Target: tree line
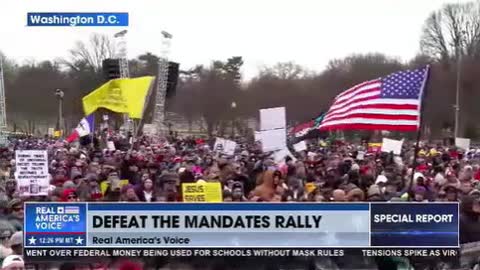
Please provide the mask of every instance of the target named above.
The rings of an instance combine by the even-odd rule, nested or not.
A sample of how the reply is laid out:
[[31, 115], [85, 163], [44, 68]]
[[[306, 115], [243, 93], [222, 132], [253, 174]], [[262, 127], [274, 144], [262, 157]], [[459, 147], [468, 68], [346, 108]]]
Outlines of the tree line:
[[[431, 65], [431, 73], [424, 104], [424, 123], [433, 135], [440, 135], [441, 131], [454, 126], [455, 94], [458, 71], [461, 70], [460, 83], [460, 131], [463, 136], [475, 138], [479, 127], [475, 117], [480, 114], [480, 107], [476, 103], [480, 98], [480, 78], [477, 74], [480, 69], [480, 2], [459, 4], [448, 4], [430, 14], [423, 25], [418, 54], [414, 59], [403, 61], [381, 53], [357, 54], [338, 59], [331, 59], [322, 72], [311, 72], [292, 62], [281, 63], [261, 69], [254, 78], [247, 82], [241, 80], [243, 58], [239, 56], [214, 61], [209, 65], [200, 65], [180, 72], [176, 94], [167, 100], [167, 110], [178, 113], [190, 122], [203, 118], [209, 132], [222, 131], [233, 122], [240, 130], [243, 119], [257, 117], [259, 108], [286, 106], [289, 125], [308, 121], [327, 110], [334, 97], [342, 91], [360, 82], [380, 77], [399, 70]], [[7, 116], [10, 126], [18, 126], [27, 130], [32, 128], [32, 122], [54, 126], [57, 113], [57, 102], [54, 95], [55, 89], [59, 88], [65, 91], [65, 116], [71, 127], [82, 117], [81, 98], [104, 82], [101, 67], [102, 59], [113, 57], [115, 52], [114, 42], [107, 36], [95, 34], [86, 42], [78, 41], [69, 52], [69, 58], [37, 62], [16, 63], [14, 59], [4, 58]], [[131, 77], [157, 74], [158, 56], [148, 52], [128, 61]]]

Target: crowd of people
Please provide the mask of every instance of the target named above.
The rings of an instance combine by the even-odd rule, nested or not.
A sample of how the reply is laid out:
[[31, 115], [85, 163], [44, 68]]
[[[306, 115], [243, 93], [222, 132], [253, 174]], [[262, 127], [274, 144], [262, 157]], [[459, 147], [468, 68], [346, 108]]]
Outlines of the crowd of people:
[[[165, 139], [144, 136], [140, 137], [130, 145], [125, 137], [118, 134], [109, 137], [110, 143], [102, 143], [100, 139], [69, 144], [59, 140], [31, 137], [12, 139], [10, 146], [0, 149], [0, 257], [2, 269], [26, 269], [22, 258], [23, 202], [28, 201], [57, 201], [66, 202], [89, 201], [130, 202], [182, 202], [182, 183], [207, 182], [220, 182], [223, 190], [223, 202], [317, 202], [402, 201], [426, 202], [445, 201], [461, 203], [460, 230], [460, 242], [465, 243], [480, 241], [480, 150], [474, 149], [463, 150], [443, 144], [422, 143], [416, 154], [413, 143], [404, 143], [402, 154], [385, 153], [370, 149], [367, 142], [350, 143], [344, 140], [313, 140], [308, 142], [308, 149], [279, 159], [268, 153], [261, 152], [261, 144], [237, 138], [237, 148], [234, 155], [228, 156], [213, 150], [213, 139], [169, 137]], [[23, 197], [19, 194], [15, 177], [15, 150], [28, 150], [47, 149], [49, 160], [50, 186], [48, 196]], [[116, 269], [143, 269], [141, 265], [125, 262]], [[112, 265], [96, 262], [97, 266], [85, 269], [114, 269]], [[84, 269], [67, 263], [59, 269]], [[416, 164], [415, 171], [412, 164]]]

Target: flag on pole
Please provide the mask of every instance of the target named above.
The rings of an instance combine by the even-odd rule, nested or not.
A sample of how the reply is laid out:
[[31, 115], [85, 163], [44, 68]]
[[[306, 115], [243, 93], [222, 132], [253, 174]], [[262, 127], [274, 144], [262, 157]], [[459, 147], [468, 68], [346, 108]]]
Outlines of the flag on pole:
[[319, 115], [319, 116], [312, 120], [308, 122], [300, 124], [292, 128], [290, 132], [289, 131], [289, 136], [291, 136], [296, 138], [300, 138], [306, 135], [311, 131], [318, 129], [321, 123], [323, 118], [326, 115], [323, 113]]
[[92, 114], [82, 119], [80, 122], [69, 137], [67, 138], [67, 142], [72, 142], [81, 137], [87, 136], [93, 133], [94, 127], [94, 115]]
[[302, 137], [309, 133], [314, 127], [315, 122], [313, 121], [315, 120], [311, 120], [311, 121], [297, 125], [298, 126], [293, 127], [290, 133], [290, 135], [296, 138]]
[[334, 100], [333, 104], [329, 109], [319, 127], [320, 130], [341, 130], [354, 129], [381, 130], [414, 131], [418, 130], [420, 124], [421, 110], [421, 102], [424, 88], [428, 78], [429, 66], [417, 69], [397, 72], [384, 77], [374, 80], [361, 83], [339, 94]]
[[111, 80], [91, 92], [86, 96], [82, 98], [83, 107], [85, 115], [89, 115], [96, 111], [99, 108], [105, 108], [118, 113], [127, 113], [130, 118], [141, 119], [143, 115], [147, 97], [151, 90], [154, 84], [155, 77], [151, 76], [143, 76], [145, 77], [131, 78], [124, 78]]

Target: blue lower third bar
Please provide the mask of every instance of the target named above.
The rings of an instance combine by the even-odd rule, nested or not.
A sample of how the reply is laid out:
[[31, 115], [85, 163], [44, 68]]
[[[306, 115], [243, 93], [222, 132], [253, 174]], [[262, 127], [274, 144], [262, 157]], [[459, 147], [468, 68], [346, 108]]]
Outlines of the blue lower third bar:
[[368, 211], [370, 208], [369, 204], [361, 203], [340, 203], [318, 204], [311, 203], [301, 204], [269, 203], [234, 203], [230, 204], [204, 203], [187, 203], [175, 204], [153, 203], [118, 204], [94, 203], [88, 203], [88, 211], [117, 211], [121, 212], [126, 211], [200, 211], [248, 211], [294, 211]]
[[124, 26], [129, 26], [129, 20], [128, 13], [72, 13], [50, 12], [41, 12], [37, 13], [27, 13], [27, 26]]

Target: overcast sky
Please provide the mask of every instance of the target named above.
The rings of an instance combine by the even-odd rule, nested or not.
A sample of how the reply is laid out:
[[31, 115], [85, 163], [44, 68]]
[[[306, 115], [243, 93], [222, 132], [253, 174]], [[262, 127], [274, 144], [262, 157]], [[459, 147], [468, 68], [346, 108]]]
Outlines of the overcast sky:
[[430, 12], [440, 7], [445, 3], [458, 1], [433, 0], [214, 0], [75, 0], [1, 0], [0, 13], [0, 48], [8, 57], [23, 61], [27, 59], [44, 60], [65, 56], [76, 40], [87, 40], [92, 32], [112, 34], [124, 29], [115, 27], [26, 27], [26, 12], [128, 12], [130, 23], [128, 30], [128, 57], [134, 57], [146, 51], [160, 54], [161, 31], [165, 30], [173, 34], [170, 59], [180, 62], [182, 70], [198, 64], [207, 64], [212, 60], [225, 59], [231, 56], [243, 56], [245, 61], [243, 72], [247, 78], [253, 76], [260, 67], [282, 61], [293, 61], [313, 70], [321, 71], [330, 59], [343, 57], [353, 53], [381, 52], [404, 60], [412, 58], [419, 50], [418, 44], [423, 22]]

